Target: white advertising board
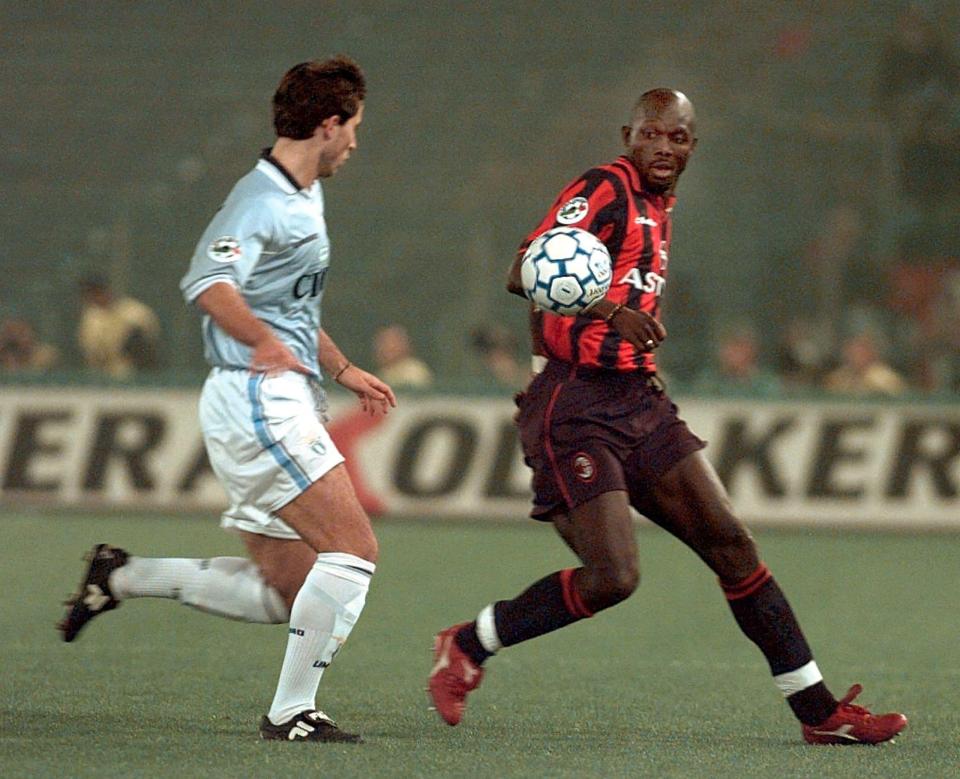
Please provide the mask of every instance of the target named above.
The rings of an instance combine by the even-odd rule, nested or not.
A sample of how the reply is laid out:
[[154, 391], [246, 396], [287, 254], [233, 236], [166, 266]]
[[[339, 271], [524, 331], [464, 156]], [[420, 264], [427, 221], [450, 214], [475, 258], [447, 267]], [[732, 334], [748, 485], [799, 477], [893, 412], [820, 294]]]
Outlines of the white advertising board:
[[[739, 514], [751, 524], [815, 524], [902, 527], [960, 527], [960, 405], [680, 400], [681, 414], [696, 433], [710, 442], [707, 452], [727, 486]], [[196, 420], [196, 392], [135, 389], [113, 390], [6, 388], [0, 392], [0, 501], [52, 505], [220, 512], [225, 497], [208, 467]], [[331, 432], [347, 458], [361, 499], [372, 513], [509, 518], [525, 518], [529, 505], [529, 477], [514, 434], [511, 401], [476, 397], [438, 396], [407, 398], [386, 419], [368, 420], [347, 400], [334, 401]]]

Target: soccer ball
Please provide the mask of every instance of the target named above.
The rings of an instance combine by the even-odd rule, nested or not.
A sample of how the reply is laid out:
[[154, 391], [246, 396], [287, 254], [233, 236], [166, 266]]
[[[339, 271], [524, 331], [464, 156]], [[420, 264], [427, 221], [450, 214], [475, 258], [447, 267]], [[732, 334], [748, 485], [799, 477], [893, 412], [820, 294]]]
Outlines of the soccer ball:
[[590, 232], [575, 227], [554, 227], [541, 234], [528, 247], [521, 262], [521, 280], [525, 295], [541, 309], [565, 316], [572, 316], [584, 312], [605, 296], [611, 285], [612, 265], [609, 253], [604, 244]]

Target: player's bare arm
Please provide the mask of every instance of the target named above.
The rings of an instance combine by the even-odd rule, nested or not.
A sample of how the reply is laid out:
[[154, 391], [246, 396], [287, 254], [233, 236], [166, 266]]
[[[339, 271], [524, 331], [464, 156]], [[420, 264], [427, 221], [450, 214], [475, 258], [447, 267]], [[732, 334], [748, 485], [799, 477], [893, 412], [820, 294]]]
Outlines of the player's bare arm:
[[318, 333], [318, 355], [320, 364], [324, 371], [342, 386], [356, 394], [364, 411], [372, 415], [388, 413], [390, 407], [396, 407], [397, 403], [393, 390], [384, 382], [374, 375], [360, 368], [349, 361], [329, 335], [321, 328]]
[[521, 266], [524, 252], [520, 251], [516, 255], [512, 264], [509, 270], [506, 288], [508, 292], [522, 297], [526, 298], [521, 279]]
[[650, 351], [658, 346], [666, 338], [667, 332], [662, 323], [647, 313], [629, 308], [622, 304], [618, 304], [607, 298], [603, 298], [583, 314], [593, 318], [605, 320], [620, 333], [620, 335], [640, 351]]
[[255, 316], [236, 288], [228, 282], [214, 284], [198, 296], [196, 303], [205, 312], [210, 315], [223, 330], [233, 337], [252, 348], [250, 369], [254, 371], [276, 374], [289, 370], [309, 374], [309, 369], [300, 362], [289, 348], [278, 339], [269, 326]]

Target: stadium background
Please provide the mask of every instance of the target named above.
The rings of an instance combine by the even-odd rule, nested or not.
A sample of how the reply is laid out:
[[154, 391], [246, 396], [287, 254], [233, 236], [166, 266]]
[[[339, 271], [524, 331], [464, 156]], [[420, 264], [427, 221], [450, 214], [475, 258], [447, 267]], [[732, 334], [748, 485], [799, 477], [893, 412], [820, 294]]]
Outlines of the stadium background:
[[[94, 269], [160, 313], [166, 335], [163, 356], [172, 380], [192, 383], [202, 372], [196, 317], [180, 303], [176, 285], [201, 230], [230, 187], [271, 139], [269, 97], [288, 63], [340, 51], [352, 53], [367, 69], [370, 93], [359, 153], [327, 189], [335, 266], [324, 310], [331, 330], [350, 352], [369, 362], [371, 334], [386, 321], [407, 324], [424, 358], [447, 380], [477, 375], [467, 337], [470, 327], [495, 319], [522, 330], [524, 308], [503, 296], [503, 276], [514, 249], [567, 179], [620, 153], [618, 129], [637, 94], [655, 84], [685, 89], [698, 107], [700, 146], [681, 186], [666, 313], [671, 342], [661, 359], [682, 380], [710, 355], [711, 336], [732, 320], [751, 319], [770, 338], [780, 296], [802, 290], [803, 250], [823, 229], [825, 212], [841, 201], [854, 202], [867, 222], [862, 282], [880, 297], [908, 209], [897, 197], [894, 143], [879, 111], [876, 92], [881, 46], [894, 29], [901, 2], [741, 3], [734, 14], [725, 3], [678, 2], [666, 7], [627, 3], [565, 2], [529, 3], [286, 2], [269, 8], [250, 3], [3, 3], [4, 77], [0, 181], [2, 246], [0, 300], [4, 314], [25, 314], [71, 358], [78, 304], [76, 281]], [[960, 12], [953, 2], [924, 3], [950, 41], [956, 42]]]
[[[334, 768], [338, 776], [942, 777], [956, 773], [957, 564], [960, 559], [960, 405], [955, 394], [910, 392], [895, 400], [839, 399], [812, 392], [786, 397], [724, 397], [698, 391], [692, 379], [725, 326], [745, 318], [759, 328], [769, 357], [786, 306], [828, 317], [839, 340], [847, 310], [805, 295], [808, 249], [834, 207], [852, 203], [865, 222], [853, 286], [887, 312], [896, 268], [937, 273], [955, 256], [960, 219], [945, 192], [931, 214], [916, 213], [899, 191], [897, 145], [876, 93], [883, 47], [903, 6], [894, 0], [834, 2], [517, 3], [295, 2], [0, 2], [3, 77], [0, 89], [0, 318], [27, 317], [61, 351], [62, 367], [38, 377], [0, 374], [0, 511], [4, 604], [0, 617], [0, 772], [5, 776], [279, 776]], [[833, 688], [862, 680], [868, 706], [903, 709], [912, 724], [896, 747], [882, 750], [808, 750], [771, 685], [762, 658], [737, 632], [709, 571], [667, 535], [640, 527], [644, 588], [622, 607], [499, 657], [462, 728], [445, 728], [425, 708], [422, 692], [433, 631], [527, 585], [535, 574], [572, 564], [566, 549], [539, 523], [435, 520], [524, 516], [526, 476], [510, 441], [510, 394], [486, 381], [467, 340], [473, 326], [496, 321], [523, 333], [525, 307], [502, 292], [503, 275], [515, 246], [568, 178], [619, 153], [618, 128], [637, 93], [656, 84], [681, 87], [698, 105], [700, 146], [681, 185], [666, 310], [670, 339], [661, 354], [682, 409], [703, 435], [802, 621]], [[290, 751], [255, 742], [254, 727], [273, 689], [283, 630], [230, 623], [166, 604], [130, 603], [67, 647], [52, 629], [85, 549], [102, 540], [157, 556], [240, 554], [213, 519], [223, 499], [198, 463], [195, 400], [203, 373], [196, 314], [183, 306], [176, 286], [199, 233], [227, 191], [271, 138], [268, 101], [280, 75], [293, 61], [347, 51], [365, 66], [371, 87], [359, 153], [326, 190], [335, 262], [324, 310], [329, 328], [348, 353], [369, 366], [374, 329], [391, 321], [405, 324], [438, 377], [435, 393], [405, 394], [384, 435], [354, 442], [369, 501], [386, 500], [375, 522], [382, 551], [376, 586], [350, 645], [324, 679], [325, 708], [369, 739], [363, 750]], [[123, 385], [83, 371], [76, 346], [79, 280], [93, 271], [150, 305], [163, 321], [162, 370]], [[960, 7], [945, 0], [922, 3], [956, 54]], [[350, 424], [349, 396], [334, 394], [337, 424]]]

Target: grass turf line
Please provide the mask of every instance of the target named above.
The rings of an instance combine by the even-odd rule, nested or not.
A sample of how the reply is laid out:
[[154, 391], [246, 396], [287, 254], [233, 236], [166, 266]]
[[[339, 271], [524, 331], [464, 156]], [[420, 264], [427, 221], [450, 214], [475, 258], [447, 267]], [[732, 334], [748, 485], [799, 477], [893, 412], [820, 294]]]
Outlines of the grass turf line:
[[786, 532], [758, 533], [764, 556], [795, 606], [829, 685], [840, 695], [855, 680], [865, 684], [862, 700], [876, 710], [902, 709], [912, 722], [897, 744], [876, 748], [813, 748], [801, 744], [799, 729], [772, 685], [761, 654], [740, 635], [710, 573], [681, 545], [657, 529], [640, 530], [642, 589], [625, 604], [570, 628], [505, 652], [491, 661], [486, 682], [472, 697], [463, 725], [450, 729], [428, 710], [424, 689], [433, 632], [471, 616], [489, 601], [513, 595], [541, 575], [573, 562], [551, 529], [531, 523], [482, 524], [379, 521], [381, 559], [363, 618], [321, 684], [320, 705], [347, 729], [364, 732], [364, 746], [262, 743], [255, 729], [272, 696], [286, 638], [282, 627], [238, 624], [163, 601], [136, 600], [99, 619], [72, 646], [61, 643], [53, 626], [62, 613], [58, 602], [77, 584], [84, 550], [102, 540], [142, 554], [188, 556], [241, 555], [239, 541], [217, 529], [215, 520], [11, 513], [0, 515], [5, 534], [0, 556], [5, 592], [0, 617], [0, 772], [6, 777], [67, 776], [256, 777], [326, 772], [341, 776], [728, 776], [933, 777], [953, 774], [960, 726], [952, 692], [960, 681], [956, 637], [960, 632], [955, 577], [960, 554], [960, 537]]

